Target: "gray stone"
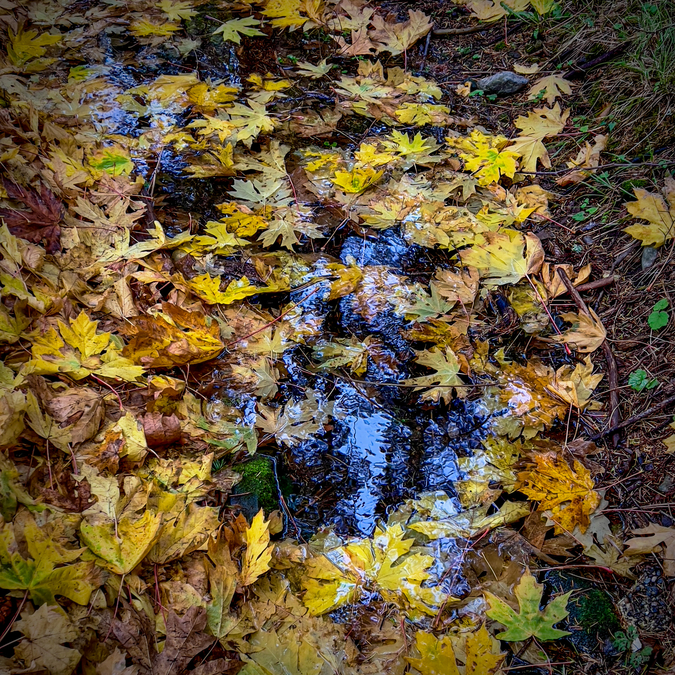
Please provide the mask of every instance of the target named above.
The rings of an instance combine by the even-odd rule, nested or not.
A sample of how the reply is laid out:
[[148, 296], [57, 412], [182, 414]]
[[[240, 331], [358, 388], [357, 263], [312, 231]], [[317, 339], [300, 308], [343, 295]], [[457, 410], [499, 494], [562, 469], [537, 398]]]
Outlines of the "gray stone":
[[510, 71], [504, 71], [481, 79], [476, 82], [477, 88], [487, 94], [494, 94], [502, 96], [513, 94], [517, 92], [529, 83], [529, 80], [525, 77]]
[[658, 249], [652, 246], [645, 246], [642, 251], [641, 266], [643, 271], [653, 266], [657, 259], [658, 259], [659, 253]]

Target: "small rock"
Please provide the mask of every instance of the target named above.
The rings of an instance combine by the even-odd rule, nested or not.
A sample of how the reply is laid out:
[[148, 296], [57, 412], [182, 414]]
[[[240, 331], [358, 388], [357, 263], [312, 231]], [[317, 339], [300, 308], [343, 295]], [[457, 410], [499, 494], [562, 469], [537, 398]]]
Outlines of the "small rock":
[[650, 246], [645, 246], [642, 251], [641, 266], [643, 270], [650, 269], [648, 268], [652, 267], [658, 258], [659, 252], [657, 248]]
[[477, 89], [481, 90], [486, 94], [494, 94], [502, 96], [513, 94], [520, 90], [530, 82], [526, 77], [510, 71], [504, 71], [481, 79], [476, 82]]
[[663, 494], [668, 494], [672, 490], [675, 485], [675, 479], [668, 473], [659, 485], [657, 489]]

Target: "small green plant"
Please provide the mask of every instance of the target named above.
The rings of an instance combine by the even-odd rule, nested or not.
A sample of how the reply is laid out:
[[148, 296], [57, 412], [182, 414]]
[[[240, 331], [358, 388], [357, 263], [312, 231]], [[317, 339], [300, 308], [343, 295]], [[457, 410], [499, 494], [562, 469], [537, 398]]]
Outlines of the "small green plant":
[[598, 211], [598, 207], [593, 206], [589, 206], [590, 202], [588, 198], [585, 198], [582, 202], [580, 206], [580, 210], [576, 213], [571, 215], [572, 219], [578, 222], [581, 222], [589, 218]]
[[648, 318], [648, 325], [653, 330], [659, 330], [667, 325], [669, 321], [669, 316], [668, 312], [664, 311], [668, 308], [669, 304], [668, 300], [664, 298], [655, 303]]
[[652, 389], [658, 386], [658, 380], [655, 378], [649, 378], [645, 370], [641, 369], [631, 372], [628, 378], [628, 383], [631, 388], [636, 391], [639, 392]]
[[640, 646], [637, 630], [634, 626], [629, 626], [625, 632], [621, 631], [617, 632], [611, 639], [612, 644], [618, 651], [623, 653], [631, 651], [626, 657], [625, 662], [628, 667], [636, 669], [640, 668], [648, 662], [653, 650], [651, 646], [645, 646], [638, 650], [632, 651], [633, 647], [636, 643]]

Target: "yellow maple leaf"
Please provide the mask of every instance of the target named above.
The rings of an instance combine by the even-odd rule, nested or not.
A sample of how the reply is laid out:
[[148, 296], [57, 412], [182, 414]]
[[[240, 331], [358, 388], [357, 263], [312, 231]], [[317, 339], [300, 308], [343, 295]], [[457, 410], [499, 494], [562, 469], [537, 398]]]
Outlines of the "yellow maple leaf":
[[221, 277], [212, 277], [207, 273], [202, 275], [195, 277], [188, 282], [189, 288], [198, 296], [204, 300], [209, 304], [230, 304], [236, 301], [265, 291], [265, 287], [258, 287], [251, 285], [247, 277], [243, 277], [237, 280], [232, 280], [228, 285], [225, 291], [220, 291]]
[[15, 657], [22, 660], [33, 668], [38, 668], [53, 675], [72, 675], [82, 656], [79, 650], [65, 646], [65, 643], [72, 643], [80, 636], [79, 632], [73, 624], [67, 614], [56, 606], [44, 604], [32, 613], [24, 612], [16, 623], [14, 628], [23, 634], [25, 638], [15, 647]]
[[83, 542], [96, 557], [96, 562], [102, 567], [116, 574], [123, 575], [129, 574], [145, 557], [153, 546], [158, 535], [162, 524], [162, 514], [146, 510], [141, 517], [134, 517], [129, 514], [124, 515], [117, 521], [99, 518], [92, 521], [84, 520], [80, 527], [80, 536]]
[[160, 10], [167, 15], [168, 19], [173, 22], [177, 22], [182, 19], [187, 21], [193, 17], [197, 12], [192, 1], [190, 0], [161, 0], [157, 5]]
[[151, 36], [162, 37], [169, 37], [181, 28], [180, 24], [168, 21], [157, 23], [148, 19], [140, 18], [130, 23], [129, 32], [136, 37], [147, 37]]
[[468, 393], [467, 387], [459, 376], [461, 366], [452, 348], [448, 347], [444, 351], [438, 348], [418, 353], [416, 360], [420, 364], [437, 370], [435, 374], [408, 379], [405, 383], [418, 385], [417, 389], [433, 385], [438, 385], [422, 393], [422, 399], [436, 401], [440, 399], [449, 404], [452, 398], [452, 391], [455, 390], [459, 398], [464, 398]]
[[356, 167], [350, 171], [337, 171], [332, 180], [333, 184], [345, 192], [355, 194], [362, 192], [375, 183], [382, 177], [384, 171], [377, 171], [371, 167], [366, 167], [362, 168]]
[[554, 136], [561, 132], [569, 116], [569, 109], [562, 113], [557, 103], [553, 108], [538, 108], [529, 113], [527, 117], [519, 116], [515, 121], [515, 126], [521, 129], [523, 133], [514, 140], [509, 149], [521, 155], [521, 170], [533, 172], [537, 170], [537, 161], [540, 160], [544, 167], [551, 168], [551, 163], [547, 150], [542, 140], [547, 137]]
[[590, 172], [582, 170], [585, 168], [591, 168], [599, 166], [600, 162], [600, 154], [606, 148], [607, 139], [607, 135], [596, 135], [594, 138], [594, 146], [587, 141], [584, 143], [584, 147], [580, 150], [576, 158], [567, 162], [569, 168], [581, 167], [578, 169], [565, 174], [555, 180], [558, 185], [565, 186], [580, 182], [589, 176]]
[[589, 471], [577, 460], [571, 468], [565, 460], [551, 453], [543, 454], [532, 454], [534, 465], [530, 469], [519, 473], [516, 488], [525, 494], [528, 498], [539, 502], [538, 511], [551, 511], [551, 518], [555, 524], [555, 533], [572, 532], [577, 525], [583, 534], [590, 525], [590, 514], [594, 512], [601, 500], [600, 496], [594, 489], [594, 482]]
[[536, 99], [543, 90], [543, 97], [549, 105], [552, 105], [557, 97], [563, 97], [563, 95], [568, 95], [572, 93], [571, 85], [568, 80], [564, 79], [561, 75], [554, 74], [540, 78], [535, 81], [528, 92], [528, 100]]
[[536, 273], [540, 268], [544, 259], [544, 252], [538, 237], [529, 232], [524, 235], [516, 230], [503, 230], [499, 232], [488, 232], [476, 238], [476, 243], [471, 247], [460, 252], [461, 261], [466, 265], [478, 269], [482, 278], [486, 278], [490, 284], [500, 285], [516, 283], [526, 275]]
[[163, 303], [162, 308], [164, 313], [153, 316], [140, 316], [129, 319], [129, 324], [125, 330], [132, 338], [122, 351], [124, 356], [148, 368], [171, 368], [192, 363], [201, 363], [216, 357], [224, 348], [218, 323], [202, 313], [188, 311], [169, 303]]
[[413, 124], [417, 126], [422, 126], [429, 124], [440, 126], [447, 124], [448, 120], [449, 108], [442, 105], [435, 105], [424, 103], [415, 103], [405, 102], [395, 112], [396, 117], [402, 124]]
[[675, 237], [675, 179], [667, 177], [662, 191], [664, 196], [641, 189], [635, 188], [634, 193], [636, 197], [636, 201], [625, 204], [628, 211], [634, 217], [648, 222], [649, 224], [642, 223], [629, 226], [623, 230], [642, 242], [643, 246], [651, 245], [659, 247], [667, 241]]
[[264, 36], [265, 34], [257, 28], [261, 23], [253, 17], [243, 17], [232, 19], [220, 25], [212, 35], [221, 35], [223, 40], [228, 40], [240, 45], [241, 35], [252, 36]]
[[[56, 604], [55, 595], [64, 596], [81, 605], [87, 605], [94, 587], [91, 563], [83, 562], [72, 564], [83, 553], [84, 549], [67, 549], [49, 536], [35, 522], [32, 515], [24, 513], [22, 518], [11, 523], [3, 523], [0, 527], [0, 588], [8, 590], [22, 590], [28, 593], [35, 604]], [[28, 556], [21, 555], [16, 538], [18, 534]]]
[[465, 169], [474, 173], [480, 185], [485, 186], [497, 181], [503, 175], [513, 178], [517, 168], [518, 154], [509, 149], [503, 149], [510, 142], [503, 136], [493, 136], [484, 134], [476, 128], [469, 137], [446, 137], [449, 148], [455, 148], [461, 151], [458, 155], [465, 161]]
[[389, 527], [376, 528], [372, 539], [363, 539], [308, 560], [303, 585], [306, 591], [303, 601], [312, 615], [321, 615], [348, 603], [355, 602], [366, 589], [371, 588], [378, 591], [385, 601], [412, 608], [427, 614], [434, 615], [438, 607], [447, 597], [438, 586], [421, 586], [432, 577], [427, 570], [434, 560], [430, 555], [411, 552], [414, 539], [404, 539], [404, 531], [400, 524]]
[[245, 531], [246, 550], [242, 562], [242, 568], [239, 582], [244, 586], [252, 584], [262, 575], [269, 570], [272, 553], [274, 546], [269, 544], [270, 539], [269, 522], [264, 520], [264, 513], [261, 508]]
[[21, 27], [15, 34], [10, 26], [7, 30], [10, 41], [7, 47], [8, 57], [12, 64], [19, 67], [23, 66], [32, 59], [38, 58], [42, 56], [46, 53], [46, 47], [58, 43], [62, 38], [62, 34], [51, 34], [47, 33], [39, 34], [36, 29], [23, 30]]
[[370, 40], [381, 43], [377, 47], [377, 51], [387, 51], [394, 55], [400, 54], [406, 51], [418, 40], [431, 30], [433, 23], [424, 13], [418, 10], [408, 10], [409, 18], [405, 23], [390, 23], [377, 13], [372, 18], [374, 30], [369, 33]]
[[598, 402], [589, 400], [594, 390], [603, 378], [602, 374], [593, 375], [593, 365], [588, 355], [583, 363], [577, 363], [573, 369], [570, 365], [561, 366], [546, 386], [548, 390], [569, 404], [581, 410], [588, 409], [598, 409], [602, 406]]
[[110, 333], [97, 333], [98, 322], [91, 321], [85, 313], [81, 312], [77, 319], [70, 321], [70, 326], [58, 320], [59, 334], [52, 327], [43, 335], [36, 337], [33, 341], [31, 352], [33, 358], [24, 365], [25, 373], [48, 374], [65, 373], [78, 380], [93, 374], [130, 381], [134, 381], [144, 373], [143, 368], [135, 365], [120, 353], [119, 339], [112, 338]]
[[249, 106], [237, 103], [228, 109], [231, 121], [237, 129], [237, 140], [243, 142], [249, 146], [256, 137], [261, 133], [268, 133], [273, 131], [277, 125], [276, 121], [271, 117], [267, 115], [266, 109], [264, 104], [251, 99], [248, 100]]
[[420, 658], [405, 658], [422, 675], [461, 675], [458, 666], [458, 658], [453, 647], [453, 641], [458, 640], [464, 648], [459, 651], [459, 661], [463, 662], [464, 667], [461, 672], [467, 675], [492, 675], [506, 655], [499, 652], [499, 643], [492, 638], [483, 624], [477, 631], [457, 637], [449, 635], [437, 637], [430, 633], [419, 630], [416, 634], [416, 648], [420, 655]]

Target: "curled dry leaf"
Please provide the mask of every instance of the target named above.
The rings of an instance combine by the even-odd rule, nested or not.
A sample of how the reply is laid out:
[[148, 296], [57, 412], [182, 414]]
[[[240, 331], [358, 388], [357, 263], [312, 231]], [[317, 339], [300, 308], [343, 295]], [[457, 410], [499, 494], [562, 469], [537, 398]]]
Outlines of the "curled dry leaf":
[[580, 167], [579, 169], [566, 174], [556, 180], [557, 185], [565, 186], [581, 182], [588, 177], [590, 172], [582, 170], [585, 168], [593, 168], [599, 166], [600, 162], [600, 153], [605, 149], [607, 142], [607, 136], [603, 135], [596, 135], [594, 138], [594, 143], [593, 147], [587, 140], [584, 146], [579, 152], [576, 159], [572, 160], [567, 163], [570, 168]]
[[606, 331], [601, 321], [593, 309], [589, 308], [590, 315], [573, 313], [564, 313], [560, 314], [561, 318], [565, 321], [572, 324], [570, 328], [560, 335], [553, 336], [552, 340], [559, 343], [566, 343], [576, 350], [585, 353], [592, 353], [601, 347], [606, 338]]

